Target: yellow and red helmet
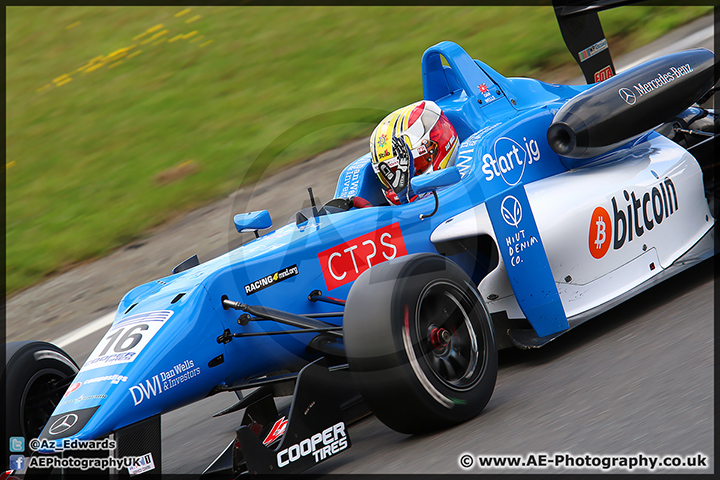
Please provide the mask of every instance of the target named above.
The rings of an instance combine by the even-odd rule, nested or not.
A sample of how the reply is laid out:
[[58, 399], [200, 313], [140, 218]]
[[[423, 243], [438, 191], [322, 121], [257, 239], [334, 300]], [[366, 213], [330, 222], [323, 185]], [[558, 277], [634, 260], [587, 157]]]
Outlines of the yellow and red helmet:
[[[437, 104], [432, 101], [424, 100], [396, 110], [383, 119], [373, 132], [370, 139], [370, 147], [374, 171], [385, 186], [399, 193], [399, 189], [407, 186], [409, 179], [400, 177], [421, 174], [425, 172], [438, 170], [454, 163], [458, 148], [459, 140], [455, 129]], [[404, 166], [397, 160], [404, 155], [398, 147], [403, 145], [392, 141], [393, 137], [402, 139], [409, 149], [413, 162], [413, 166]]]

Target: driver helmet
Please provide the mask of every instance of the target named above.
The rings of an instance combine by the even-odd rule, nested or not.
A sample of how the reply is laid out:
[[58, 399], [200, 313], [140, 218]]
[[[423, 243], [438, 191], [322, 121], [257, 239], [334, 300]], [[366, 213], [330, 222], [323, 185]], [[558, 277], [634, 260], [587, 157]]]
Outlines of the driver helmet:
[[416, 175], [441, 169], [454, 164], [459, 144], [458, 136], [453, 126], [436, 103], [427, 99], [396, 110], [385, 117], [375, 129], [370, 138], [370, 146], [373, 169], [385, 187], [384, 193], [389, 202], [395, 204], [406, 203], [415, 199], [410, 187], [410, 178]]

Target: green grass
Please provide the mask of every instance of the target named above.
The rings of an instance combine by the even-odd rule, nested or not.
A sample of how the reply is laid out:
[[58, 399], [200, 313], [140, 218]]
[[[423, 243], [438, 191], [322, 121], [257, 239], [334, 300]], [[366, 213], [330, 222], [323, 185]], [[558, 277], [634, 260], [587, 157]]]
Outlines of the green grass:
[[[184, 7], [11, 7], [6, 10], [6, 258], [6, 295], [28, 287], [54, 272], [107, 253], [175, 215], [233, 192], [241, 183], [255, 181], [268, 165], [276, 169], [369, 133], [385, 113], [422, 97], [420, 61], [424, 49], [442, 40], [453, 40], [506, 76], [542, 76], [542, 71], [573, 62], [564, 46], [551, 8], [341, 7], [195, 7], [177, 17]], [[704, 7], [629, 7], [601, 14], [612, 51], [614, 37], [622, 36], [622, 47], [631, 49], [711, 10]], [[290, 142], [282, 134], [299, 124]], [[313, 122], [302, 122], [317, 116], [317, 133]], [[254, 161], [270, 145], [261, 158], [265, 165]], [[143, 45], [152, 34], [161, 36]], [[158, 30], [138, 36], [162, 23]]]

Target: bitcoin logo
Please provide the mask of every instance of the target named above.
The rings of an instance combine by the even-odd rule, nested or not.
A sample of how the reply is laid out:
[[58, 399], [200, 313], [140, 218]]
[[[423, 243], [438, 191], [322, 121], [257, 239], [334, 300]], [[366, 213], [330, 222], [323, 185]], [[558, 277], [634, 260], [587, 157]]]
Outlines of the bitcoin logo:
[[597, 230], [597, 237], [595, 243], [595, 248], [599, 250], [605, 242], [606, 238], [605, 227], [606, 225], [603, 219], [603, 217], [599, 217], [596, 222]]
[[590, 224], [588, 242], [589, 249], [592, 256], [597, 259], [602, 258], [607, 252], [609, 248], [612, 230], [612, 222], [609, 214], [603, 207], [597, 207], [593, 212]]

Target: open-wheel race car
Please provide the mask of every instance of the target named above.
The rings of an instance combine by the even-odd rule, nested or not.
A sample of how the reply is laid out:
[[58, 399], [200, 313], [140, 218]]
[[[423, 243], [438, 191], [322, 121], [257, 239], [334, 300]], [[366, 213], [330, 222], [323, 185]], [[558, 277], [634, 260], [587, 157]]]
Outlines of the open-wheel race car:
[[[448, 40], [428, 48], [422, 56], [423, 97], [439, 106], [457, 131], [459, 146], [453, 165], [410, 179], [417, 201], [388, 206], [369, 153], [350, 163], [340, 175], [333, 201], [299, 210], [293, 222], [259, 236], [273, 224], [267, 211], [244, 213], [233, 218], [238, 232], [255, 232], [256, 238], [228, 253], [202, 263], [195, 256], [176, 266], [171, 275], [134, 288], [120, 301], [113, 324], [80, 369], [62, 349], [45, 342], [8, 343], [3, 381], [7, 383], [6, 436], [30, 438], [24, 454], [29, 458], [93, 455], [72, 449], [79, 441], [112, 439], [115, 457], [135, 457], [134, 464], [113, 470], [118, 475], [161, 472], [160, 415], [219, 392], [236, 392], [238, 401], [216, 415], [245, 410], [235, 436], [203, 475], [229, 478], [246, 473], [301, 472], [351, 447], [347, 425], [370, 412], [398, 432], [419, 433], [450, 427], [477, 416], [492, 396], [498, 369], [498, 348], [537, 348], [667, 278], [714, 255], [715, 180], [712, 168], [717, 114], [699, 106], [713, 94], [715, 57], [709, 50], [695, 49], [663, 56], [616, 74], [594, 8], [557, 7], [556, 12], [571, 51], [588, 61], [579, 62], [590, 84], [582, 86], [553, 85], [529, 78], [506, 78]], [[27, 478], [48, 474], [49, 468], [28, 469]], [[577, 21], [588, 22], [581, 34], [567, 26]]]

